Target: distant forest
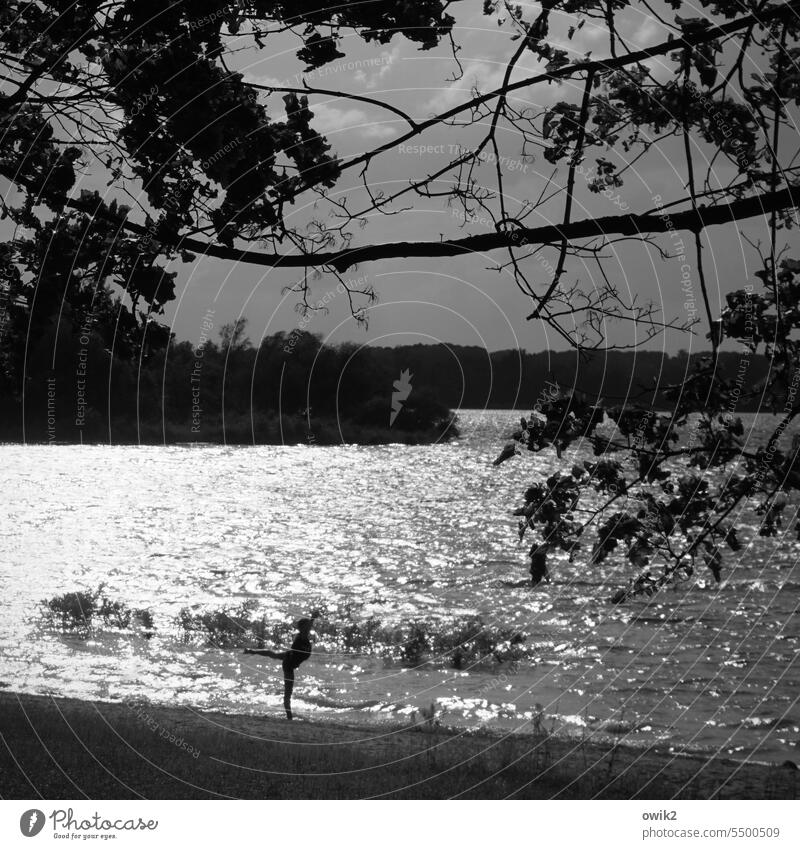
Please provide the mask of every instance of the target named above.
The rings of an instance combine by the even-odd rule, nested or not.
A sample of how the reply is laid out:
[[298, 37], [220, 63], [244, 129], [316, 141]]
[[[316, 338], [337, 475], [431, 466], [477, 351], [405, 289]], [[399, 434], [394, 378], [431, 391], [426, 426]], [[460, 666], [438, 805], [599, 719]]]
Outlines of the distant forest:
[[[458, 435], [452, 412], [459, 408], [529, 409], [555, 391], [577, 391], [610, 404], [627, 403], [669, 409], [661, 389], [682, 383], [696, 356], [682, 352], [673, 356], [656, 351], [618, 352], [599, 351], [579, 357], [573, 352], [530, 353], [508, 350], [490, 353], [479, 347], [440, 344], [385, 347], [352, 344], [323, 345], [319, 337], [300, 330], [265, 337], [256, 348], [247, 337], [244, 319], [221, 329], [196, 343], [173, 341], [138, 364], [113, 356], [100, 334], [64, 332], [63, 339], [41, 339], [28, 354], [24, 395], [5, 382], [0, 397], [3, 408], [0, 436], [5, 441], [54, 442], [116, 442], [339, 443], [434, 442]], [[740, 387], [742, 398], [762, 382], [769, 371], [766, 359], [722, 352], [719, 361], [720, 376]], [[757, 399], [738, 406], [737, 413], [758, 408]]]
[[[480, 347], [438, 344], [371, 349], [378, 363], [391, 374], [407, 368], [414, 374], [414, 385], [428, 388], [447, 406], [454, 408], [516, 409], [529, 412], [535, 403], [551, 394], [555, 385], [563, 392], [580, 392], [592, 401], [602, 399], [610, 406], [626, 404], [669, 410], [674, 404], [665, 397], [663, 390], [682, 383], [700, 358], [709, 356], [707, 352], [689, 355], [685, 350], [673, 356], [659, 351], [593, 351], [578, 356], [574, 351], [529, 353], [524, 351], [503, 350], [490, 353]], [[743, 399], [736, 412], [751, 412], [765, 408], [756, 398], [745, 401], [744, 396], [762, 385], [769, 371], [769, 361], [764, 357], [734, 352], [720, 352], [718, 364], [719, 377], [737, 386]]]

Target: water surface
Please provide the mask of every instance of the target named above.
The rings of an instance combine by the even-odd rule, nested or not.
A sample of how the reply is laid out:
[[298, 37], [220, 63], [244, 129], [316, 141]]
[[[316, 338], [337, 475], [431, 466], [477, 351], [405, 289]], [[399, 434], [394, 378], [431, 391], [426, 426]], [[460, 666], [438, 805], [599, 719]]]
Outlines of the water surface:
[[[548, 727], [642, 744], [659, 741], [666, 746], [769, 760], [797, 759], [800, 740], [798, 594], [800, 545], [791, 533], [777, 541], [756, 536], [756, 517], [745, 511], [735, 517], [744, 548], [727, 556], [720, 587], [698, 568], [698, 578], [647, 600], [614, 607], [606, 600], [631, 572], [619, 559], [588, 567], [585, 556], [555, 564], [553, 584], [533, 589], [526, 585], [525, 546], [517, 544], [516, 521], [509, 515], [527, 485], [559, 465], [553, 454], [520, 457], [494, 469], [491, 464], [515, 413], [461, 411], [462, 440], [445, 446], [221, 447], [0, 446], [5, 492], [0, 542], [0, 681], [7, 689], [104, 700], [145, 697], [157, 702], [233, 712], [276, 714], [282, 702], [278, 664], [183, 638], [176, 622], [180, 610], [231, 607], [251, 599], [270, 622], [292, 621], [320, 601], [336, 616], [379, 617], [384, 623], [439, 619], [444, 629], [457, 619], [480, 613], [491, 627], [517, 627], [527, 635], [524, 657], [517, 665], [490, 661], [456, 671], [438, 657], [413, 669], [379, 655], [317, 650], [300, 671], [295, 697], [298, 714], [384, 722], [409, 721], [415, 709], [435, 703], [442, 723], [524, 728], [541, 704]], [[154, 637], [99, 628], [87, 636], [60, 633], [42, 618], [41, 599], [104, 582], [108, 596], [154, 612]], [[773, 419], [750, 417], [753, 428], [763, 431]]]

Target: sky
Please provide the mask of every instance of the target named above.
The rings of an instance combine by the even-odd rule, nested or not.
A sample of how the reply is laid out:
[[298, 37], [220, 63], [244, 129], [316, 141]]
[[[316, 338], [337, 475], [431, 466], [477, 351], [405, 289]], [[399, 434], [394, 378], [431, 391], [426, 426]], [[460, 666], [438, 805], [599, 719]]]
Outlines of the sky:
[[[313, 278], [311, 301], [326, 308], [305, 317], [297, 311], [299, 296], [289, 288], [298, 282], [298, 272], [201, 258], [190, 264], [176, 264], [178, 295], [165, 314], [178, 339], [198, 340], [210, 316], [216, 327], [240, 317], [248, 319], [248, 334], [255, 345], [265, 335], [298, 328], [319, 334], [330, 343], [351, 340], [367, 346], [443, 342], [497, 349], [563, 349], [566, 343], [541, 321], [526, 319], [532, 303], [520, 293], [509, 271], [495, 268], [505, 253], [429, 260], [400, 258], [352, 267], [343, 278], [374, 287], [378, 300], [369, 310], [367, 327], [355, 322], [336, 278], [322, 273]], [[396, 105], [418, 121], [468, 99], [474, 89], [486, 91], [498, 86], [515, 47], [508, 22], [482, 14], [483, 0], [461, 0], [450, 8], [457, 21], [453, 34], [463, 72], [459, 75], [448, 41], [427, 52], [398, 35], [387, 45], [366, 44], [355, 34], [344, 35], [345, 58], [306, 74], [295, 55], [298, 41], [286, 35], [269, 36], [261, 50], [246, 36], [228, 39], [234, 51], [230, 64], [250, 81], [264, 85], [302, 85], [363, 94]], [[578, 177], [572, 220], [619, 213], [652, 211], [656, 195], [668, 202], [686, 197], [686, 177], [682, 143], [671, 140], [629, 171], [616, 203], [588, 191], [586, 178]], [[631, 240], [609, 247], [604, 269], [628, 300], [654, 301], [666, 319], [684, 322], [687, 317], [687, 272], [678, 259], [663, 259], [655, 248]], [[387, 110], [332, 95], [311, 97], [312, 126], [327, 137], [333, 149], [343, 160], [399, 138], [407, 126], [401, 117]], [[367, 176], [371, 191], [390, 193], [435, 170], [453, 157], [455, 147], [475, 145], [488, 125], [482, 120], [477, 127], [438, 126], [373, 160]], [[409, 193], [392, 207], [398, 214], [371, 213], [365, 228], [353, 228], [353, 244], [456, 237], [494, 229], [486, 219], [467, 223], [440, 198], [424, 199]], [[740, 227], [717, 227], [706, 230], [704, 254], [712, 305], [717, 311], [726, 292], [752, 282], [760, 260], [741, 233], [753, 241], [768, 239], [767, 221], [761, 218]], [[537, 152], [523, 160], [520, 134], [505, 126], [499, 133], [501, 163], [511, 208], [539, 196], [554, 168]], [[589, 22], [569, 40], [566, 29], [575, 23], [573, 15], [553, 14], [550, 38], [559, 41], [571, 59], [608, 56], [608, 36], [601, 22]], [[664, 41], [669, 29], [640, 4], [625, 13], [622, 31], [629, 50]], [[510, 104], [538, 113], [561, 100], [580, 102], [581, 83], [549, 84], [517, 90]], [[647, 343], [647, 349], [706, 349], [705, 327], [693, 335], [672, 330]], [[346, 172], [331, 194], [358, 209], [368, 200], [356, 168]], [[325, 220], [331, 210], [307, 193], [288, 212], [287, 224], [301, 227], [316, 216]], [[603, 284], [597, 264], [571, 259], [564, 280], [590, 288]], [[530, 259], [527, 267], [539, 293], [548, 287], [557, 255], [552, 250], [541, 263]], [[530, 227], [560, 221], [563, 214], [563, 191], [528, 218]], [[608, 330], [610, 341], [631, 346], [643, 340], [642, 330], [629, 323]], [[527, 51], [511, 80], [540, 72], [542, 63]], [[648, 61], [653, 76], [666, 80], [674, 71], [666, 56]], [[261, 98], [277, 121], [283, 117], [281, 93]], [[623, 164], [628, 155], [622, 149], [594, 152], [584, 163], [590, 167], [597, 153]], [[494, 188], [494, 165], [490, 161], [477, 172], [488, 188]], [[699, 309], [700, 291], [692, 258], [688, 286]], [[734, 174], [729, 166], [716, 166], [714, 178], [724, 183]], [[650, 6], [672, 22], [676, 13], [663, 3]], [[694, 151], [701, 164], [714, 153], [702, 144]], [[539, 4], [522, 3], [527, 19], [537, 16]], [[559, 168], [554, 185], [564, 186], [567, 166]], [[663, 249], [671, 250], [669, 234], [657, 239]], [[691, 16], [691, 4], [684, 4], [681, 15]]]

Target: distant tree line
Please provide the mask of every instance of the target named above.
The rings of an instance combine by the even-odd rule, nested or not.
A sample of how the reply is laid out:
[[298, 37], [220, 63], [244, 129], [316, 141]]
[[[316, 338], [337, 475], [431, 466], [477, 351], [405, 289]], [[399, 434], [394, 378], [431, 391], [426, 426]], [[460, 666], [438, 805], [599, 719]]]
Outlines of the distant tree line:
[[[375, 357], [391, 371], [411, 369], [416, 385], [429, 387], [443, 403], [452, 408], [529, 410], [536, 402], [557, 392], [576, 392], [590, 401], [603, 401], [607, 403], [647, 405], [666, 411], [675, 406], [667, 390], [685, 381], [707, 352], [690, 354], [684, 350], [672, 355], [661, 351], [621, 351], [599, 349], [578, 354], [574, 351], [544, 351], [533, 353], [513, 349], [488, 352], [479, 346], [441, 345], [404, 346], [375, 349]], [[738, 412], [769, 411], [770, 407], [758, 394], [758, 388], [764, 386], [770, 373], [769, 359], [764, 356], [719, 351], [716, 376], [737, 386], [741, 397], [736, 406]]]
[[[0, 395], [4, 410], [0, 433], [4, 440], [56, 442], [215, 442], [248, 443], [432, 442], [458, 435], [452, 411], [458, 408], [525, 409], [554, 393], [578, 392], [589, 401], [635, 403], [669, 410], [665, 389], [680, 384], [699, 357], [685, 353], [594, 351], [577, 358], [573, 352], [486, 351], [474, 346], [428, 345], [373, 347], [349, 343], [324, 345], [319, 336], [300, 330], [266, 336], [256, 347], [247, 336], [244, 318], [213, 332], [214, 320], [207, 320], [197, 342], [173, 341], [138, 360], [115, 349], [113, 337], [98, 326], [73, 327], [67, 315], [29, 343], [23, 382], [4, 381]], [[721, 352], [718, 361], [719, 376], [741, 387], [740, 411], [759, 409], [757, 389], [769, 373], [768, 359]]]
[[118, 350], [105, 324], [74, 327], [67, 314], [35, 339], [28, 339], [24, 378], [13, 380], [8, 374], [0, 389], [0, 439], [35, 442], [190, 442], [338, 444], [342, 442], [377, 443], [425, 443], [449, 439], [458, 434], [454, 414], [429, 385], [401, 369], [381, 350], [350, 343], [324, 346], [318, 336], [299, 330], [267, 336], [255, 347], [246, 335], [246, 319], [224, 325], [214, 334], [214, 320], [207, 316], [197, 342], [173, 341], [138, 358]]

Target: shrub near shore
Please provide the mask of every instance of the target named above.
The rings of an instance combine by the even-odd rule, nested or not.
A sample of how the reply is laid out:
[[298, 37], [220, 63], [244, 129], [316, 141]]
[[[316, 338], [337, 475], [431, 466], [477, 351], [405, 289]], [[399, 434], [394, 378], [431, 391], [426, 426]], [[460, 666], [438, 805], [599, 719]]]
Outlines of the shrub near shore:
[[[476, 615], [450, 620], [415, 620], [407, 622], [385, 622], [376, 617], [360, 619], [347, 608], [340, 613], [328, 615], [317, 621], [315, 628], [316, 644], [322, 651], [383, 656], [390, 660], [413, 666], [432, 661], [458, 669], [483, 662], [515, 664], [525, 656], [526, 635], [515, 628], [495, 625]], [[185, 641], [199, 641], [208, 646], [227, 649], [254, 645], [282, 645], [292, 641], [293, 626], [284, 622], [272, 622], [257, 613], [258, 604], [251, 600], [237, 606], [214, 609], [182, 608], [175, 622], [159, 623], [161, 633], [168, 633], [176, 624], [179, 637]], [[127, 630], [133, 627], [143, 628], [146, 637], [153, 634], [156, 624], [150, 611], [130, 608], [125, 602], [107, 597], [104, 584], [94, 589], [81, 589], [55, 596], [42, 602], [45, 618], [63, 631], [88, 631], [96, 627]]]
[[[442, 663], [457, 669], [484, 661], [495, 663], [515, 663], [523, 657], [526, 636], [517, 629], [493, 625], [476, 616], [449, 621], [430, 621], [418, 620], [402, 623], [383, 622], [376, 617], [360, 619], [346, 615], [342, 618], [323, 618], [315, 624], [316, 644], [325, 651], [359, 654], [375, 654], [412, 666], [429, 661]], [[223, 647], [236, 647], [256, 643], [261, 646], [283, 644], [291, 640], [292, 627], [283, 623], [271, 624], [265, 618], [253, 615], [257, 605], [251, 601], [237, 607], [206, 611], [194, 611], [187, 607], [180, 612], [179, 625], [186, 639], [199, 639], [209, 645]]]

